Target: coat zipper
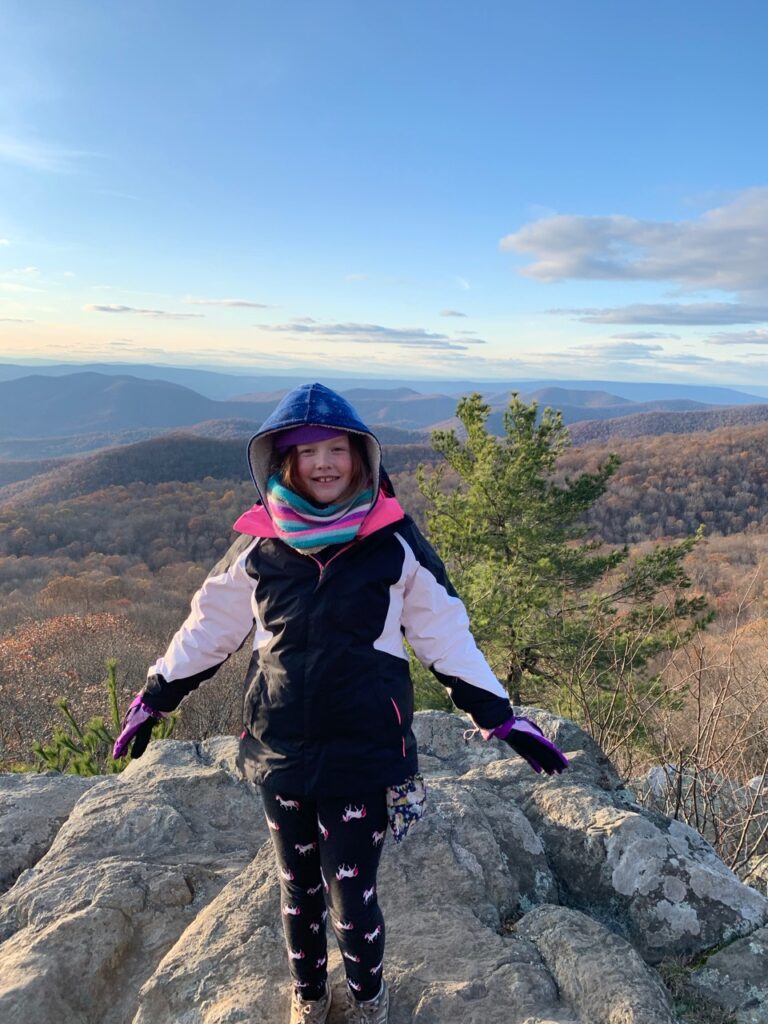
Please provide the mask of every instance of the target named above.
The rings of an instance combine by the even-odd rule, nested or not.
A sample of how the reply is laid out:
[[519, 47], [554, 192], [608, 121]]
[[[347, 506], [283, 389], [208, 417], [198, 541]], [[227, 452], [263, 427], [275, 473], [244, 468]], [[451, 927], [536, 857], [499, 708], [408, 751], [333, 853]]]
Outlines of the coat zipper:
[[[317, 592], [323, 581], [325, 572], [329, 565], [345, 551], [354, 545], [354, 540], [338, 550], [327, 562], [323, 563], [312, 554], [308, 555], [317, 566], [319, 570], [318, 580], [315, 589]], [[402, 715], [398, 705], [394, 698], [390, 697], [397, 719], [399, 725], [402, 729]], [[407, 758], [405, 734], [401, 734], [402, 746], [402, 757]]]
[[309, 554], [309, 556], [319, 569], [319, 575], [315, 590], [319, 589], [324, 579], [325, 572], [329, 565], [345, 551], [352, 547], [354, 542], [350, 542], [339, 549], [327, 562], [323, 563], [312, 554]]

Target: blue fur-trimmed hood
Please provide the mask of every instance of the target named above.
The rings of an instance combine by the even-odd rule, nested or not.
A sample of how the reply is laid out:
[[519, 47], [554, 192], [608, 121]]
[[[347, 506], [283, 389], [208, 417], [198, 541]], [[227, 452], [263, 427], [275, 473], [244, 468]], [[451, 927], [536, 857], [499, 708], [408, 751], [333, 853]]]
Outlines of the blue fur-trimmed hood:
[[274, 436], [287, 429], [303, 425], [323, 426], [361, 435], [365, 442], [368, 459], [373, 474], [374, 494], [378, 493], [381, 462], [380, 442], [346, 399], [331, 389], [316, 382], [299, 386], [286, 394], [248, 443], [248, 458], [251, 475], [263, 502], [272, 456]]

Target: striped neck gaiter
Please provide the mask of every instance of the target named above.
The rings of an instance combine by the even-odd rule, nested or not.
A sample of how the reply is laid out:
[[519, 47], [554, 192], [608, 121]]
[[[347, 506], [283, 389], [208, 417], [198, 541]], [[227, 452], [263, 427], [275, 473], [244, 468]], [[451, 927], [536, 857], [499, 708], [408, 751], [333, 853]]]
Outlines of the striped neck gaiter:
[[279, 537], [290, 546], [301, 551], [315, 550], [328, 545], [346, 543], [353, 540], [373, 503], [373, 490], [370, 486], [359, 492], [348, 501], [321, 507], [316, 506], [282, 484], [278, 475], [274, 474], [269, 479], [267, 485], [267, 506]]

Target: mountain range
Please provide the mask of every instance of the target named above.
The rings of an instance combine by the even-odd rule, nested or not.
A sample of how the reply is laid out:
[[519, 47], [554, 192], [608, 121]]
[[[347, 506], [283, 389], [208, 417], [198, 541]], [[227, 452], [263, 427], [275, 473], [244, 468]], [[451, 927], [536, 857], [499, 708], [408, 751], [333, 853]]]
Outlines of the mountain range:
[[[0, 381], [0, 463], [15, 460], [15, 467], [5, 466], [0, 480], [7, 485], [45, 470], [37, 461], [78, 455], [103, 448], [136, 443], [180, 430], [198, 437], [241, 440], [253, 434], [285, 392], [285, 387], [268, 390], [280, 378], [261, 378], [259, 391], [246, 391], [226, 399], [212, 398], [176, 381], [127, 374], [105, 373], [89, 369], [73, 373], [37, 373]], [[620, 385], [642, 399], [596, 387], [576, 387], [550, 383], [546, 386], [520, 389], [521, 399], [560, 410], [576, 444], [661, 433], [687, 433], [768, 420], [768, 406], [759, 397], [730, 389], [688, 386], [685, 395], [658, 397], [671, 386], [649, 385]], [[427, 392], [407, 384], [387, 388], [368, 380], [368, 386], [341, 386], [341, 390], [386, 444], [425, 444], [433, 429], [456, 427], [457, 393]], [[504, 413], [514, 389], [498, 382], [493, 388], [485, 384], [484, 399], [491, 408], [487, 426], [502, 435]], [[200, 378], [228, 375], [189, 370]], [[5, 374], [25, 368], [0, 365]], [[246, 380], [228, 377], [242, 386]], [[156, 375], [167, 368], [151, 368]]]
[[[162, 429], [191, 425], [205, 420], [242, 419], [261, 422], [274, 407], [284, 391], [249, 393], [227, 400], [212, 399], [185, 386], [164, 379], [149, 380], [129, 375], [110, 375], [88, 371], [59, 376], [33, 375], [0, 382], [0, 438], [44, 438], [111, 430]], [[367, 422], [412, 430], [428, 430], [454, 417], [457, 400], [455, 394], [423, 393], [405, 385], [393, 389], [356, 387], [342, 390]], [[602, 390], [550, 387], [522, 391], [523, 399], [560, 408], [567, 423], [587, 419], [605, 419], [637, 412], [706, 409], [714, 403], [686, 398], [660, 399], [638, 402]], [[498, 411], [506, 407], [512, 392], [505, 388], [485, 396], [489, 404]], [[738, 393], [730, 393], [731, 405], [741, 404]]]
[[267, 399], [308, 381], [319, 380], [340, 392], [356, 388], [390, 390], [406, 386], [420, 394], [440, 394], [454, 396], [476, 392], [489, 396], [504, 390], [529, 393], [544, 388], [557, 388], [606, 391], [625, 400], [640, 402], [677, 399], [687, 399], [713, 405], [734, 405], [759, 403], [768, 396], [768, 386], [753, 384], [736, 388], [681, 383], [633, 382], [604, 380], [524, 379], [505, 381], [494, 380], [401, 378], [393, 379], [347, 375], [322, 369], [308, 370], [301, 375], [254, 374], [253, 368], [230, 367], [227, 372], [217, 369], [130, 363], [54, 364], [17, 364], [0, 362], [0, 383], [28, 376], [64, 376], [87, 372], [116, 376], [129, 376], [150, 380], [163, 380], [189, 388], [209, 398], [226, 401], [248, 393]]

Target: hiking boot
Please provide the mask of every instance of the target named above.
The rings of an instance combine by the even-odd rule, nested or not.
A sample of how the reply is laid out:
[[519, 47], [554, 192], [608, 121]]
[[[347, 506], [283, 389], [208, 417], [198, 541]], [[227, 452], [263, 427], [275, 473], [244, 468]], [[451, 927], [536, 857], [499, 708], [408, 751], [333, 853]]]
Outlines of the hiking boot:
[[293, 992], [291, 1003], [290, 1024], [325, 1024], [331, 1007], [332, 998], [330, 986], [326, 983], [325, 994], [318, 1000], [304, 1000], [297, 991]]
[[347, 999], [344, 1020], [345, 1024], [387, 1024], [389, 1005], [389, 988], [386, 981], [382, 981], [381, 989], [374, 999], [363, 1002], [357, 1001], [348, 987], [347, 990]]

